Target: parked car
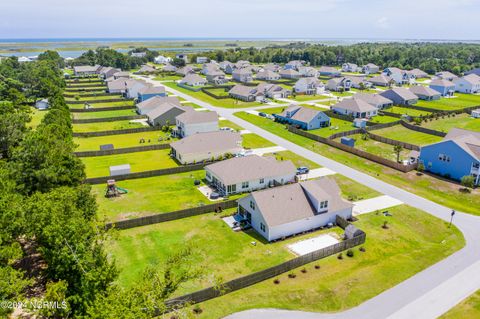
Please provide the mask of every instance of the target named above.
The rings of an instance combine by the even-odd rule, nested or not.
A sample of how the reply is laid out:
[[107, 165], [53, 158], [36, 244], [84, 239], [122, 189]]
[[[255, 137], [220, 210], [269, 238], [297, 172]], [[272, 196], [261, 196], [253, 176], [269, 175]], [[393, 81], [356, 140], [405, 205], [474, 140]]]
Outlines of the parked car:
[[295, 174], [299, 175], [306, 174], [309, 172], [309, 168], [307, 167], [299, 167], [298, 169], [297, 167], [297, 173]]
[[263, 112], [259, 112], [258, 115], [262, 117], [267, 117], [267, 114]]

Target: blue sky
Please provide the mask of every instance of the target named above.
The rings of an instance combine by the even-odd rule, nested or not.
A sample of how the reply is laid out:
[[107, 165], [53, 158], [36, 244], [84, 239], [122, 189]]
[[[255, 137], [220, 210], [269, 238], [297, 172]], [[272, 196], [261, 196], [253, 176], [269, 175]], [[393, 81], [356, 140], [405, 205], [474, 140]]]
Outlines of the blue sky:
[[0, 7], [0, 38], [142, 37], [163, 37], [276, 38], [345, 38], [432, 39], [480, 39], [480, 0], [315, 0], [182, 0], [178, 1], [150, 0], [85, 0], [79, 1], [61, 0], [2, 0]]

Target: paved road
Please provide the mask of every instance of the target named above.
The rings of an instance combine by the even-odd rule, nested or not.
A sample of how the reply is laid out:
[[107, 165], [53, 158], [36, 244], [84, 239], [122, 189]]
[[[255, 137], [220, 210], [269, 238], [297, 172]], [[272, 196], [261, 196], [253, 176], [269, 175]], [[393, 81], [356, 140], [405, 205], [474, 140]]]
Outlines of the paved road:
[[[480, 217], [470, 215], [458, 211], [453, 222], [464, 234], [466, 241], [466, 245], [463, 249], [375, 297], [354, 308], [340, 313], [330, 314], [272, 309], [254, 309], [233, 314], [227, 317], [233, 319], [272, 319], [294, 318], [298, 319], [323, 318], [332, 318], [381, 319], [387, 318], [404, 319], [420, 318], [425, 319], [436, 318], [444, 313], [480, 288]], [[205, 108], [216, 111], [221, 116], [273, 142], [282, 147], [332, 170], [340, 173], [369, 187], [444, 220], [448, 221], [450, 217], [450, 209], [394, 186], [328, 158], [299, 146], [233, 115], [238, 109], [226, 109], [216, 107], [171, 88], [166, 87], [167, 91], [189, 100]], [[162, 83], [149, 79], [148, 81], [154, 84]]]

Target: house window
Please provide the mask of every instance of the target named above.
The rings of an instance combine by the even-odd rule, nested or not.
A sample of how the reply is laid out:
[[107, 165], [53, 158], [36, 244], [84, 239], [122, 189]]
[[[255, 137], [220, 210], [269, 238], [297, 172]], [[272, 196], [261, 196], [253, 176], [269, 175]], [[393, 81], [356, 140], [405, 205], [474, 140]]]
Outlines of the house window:
[[260, 228], [264, 233], [266, 230], [266, 228], [264, 224], [262, 223], [260, 223]]
[[327, 208], [328, 206], [328, 201], [323, 201], [321, 202], [320, 203], [320, 208], [323, 209]]
[[438, 157], [439, 160], [445, 162], [450, 162], [451, 160], [450, 156], [440, 153]]
[[248, 181], [246, 182], [242, 182], [242, 189], [245, 189], [249, 187], [249, 182]]
[[250, 209], [251, 207], [254, 211], [255, 209], [255, 202], [251, 201], [250, 202]]
[[264, 184], [265, 180], [264, 182], [264, 178], [261, 178], [259, 182], [260, 184]]
[[227, 188], [228, 193], [236, 192], [236, 184], [232, 184], [234, 185], [228, 185]]

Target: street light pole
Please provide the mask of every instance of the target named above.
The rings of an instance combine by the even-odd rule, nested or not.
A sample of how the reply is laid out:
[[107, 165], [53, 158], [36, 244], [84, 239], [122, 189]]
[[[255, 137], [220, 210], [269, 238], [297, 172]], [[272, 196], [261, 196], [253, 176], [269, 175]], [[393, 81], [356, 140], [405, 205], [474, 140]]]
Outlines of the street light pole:
[[452, 210], [451, 215], [451, 219], [448, 227], [450, 228], [452, 224], [453, 220], [453, 218], [456, 212], [454, 211], [456, 210]]

